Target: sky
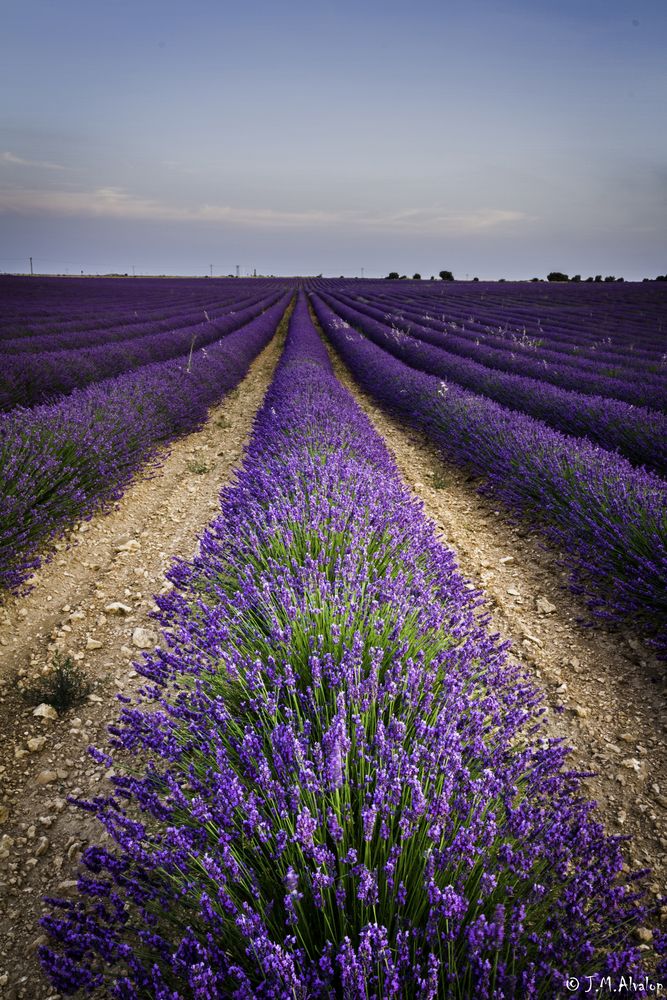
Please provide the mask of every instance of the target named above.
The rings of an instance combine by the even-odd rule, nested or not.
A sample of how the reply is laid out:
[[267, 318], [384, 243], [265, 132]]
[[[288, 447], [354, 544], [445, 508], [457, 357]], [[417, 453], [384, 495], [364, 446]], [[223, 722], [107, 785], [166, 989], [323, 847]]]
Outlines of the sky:
[[445, 268], [458, 277], [524, 279], [554, 270], [638, 279], [667, 273], [667, 3], [663, 0], [330, 0], [189, 0], [58, 0], [4, 0], [0, 38], [0, 272], [34, 270], [39, 273], [230, 274], [305, 274], [385, 276], [391, 270], [428, 277]]

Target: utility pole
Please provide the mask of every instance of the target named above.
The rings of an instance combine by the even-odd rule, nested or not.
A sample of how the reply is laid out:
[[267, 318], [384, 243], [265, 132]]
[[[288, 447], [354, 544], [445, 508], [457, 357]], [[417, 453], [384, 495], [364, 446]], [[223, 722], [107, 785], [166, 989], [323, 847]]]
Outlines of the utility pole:
[[210, 276], [212, 279], [213, 275], [213, 265], [211, 264], [209, 265], [210, 269]]
[[33, 268], [33, 259], [34, 258], [30, 257], [30, 273], [32, 277], [34, 275]]
[[238, 278], [240, 275], [240, 265], [237, 264], [236, 267], [236, 277]]
[[364, 276], [364, 267], [361, 267], [361, 277], [363, 280]]
[[136, 277], [135, 270], [135, 265], [132, 265], [132, 276], [135, 277]]

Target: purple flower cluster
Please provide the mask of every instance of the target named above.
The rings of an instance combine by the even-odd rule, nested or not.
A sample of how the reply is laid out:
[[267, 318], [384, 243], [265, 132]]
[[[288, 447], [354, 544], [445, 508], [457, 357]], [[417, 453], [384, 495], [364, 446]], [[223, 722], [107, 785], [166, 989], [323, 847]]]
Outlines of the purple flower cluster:
[[[466, 336], [502, 350], [513, 349], [519, 355], [568, 363], [599, 374], [608, 366], [623, 380], [634, 370], [648, 376], [660, 374], [663, 386], [666, 374], [664, 362], [664, 320], [667, 296], [663, 285], [653, 283], [610, 285], [574, 285], [510, 283], [459, 283], [407, 284], [383, 281], [325, 281], [314, 279], [308, 284], [321, 290], [340, 291], [360, 303], [371, 301], [394, 315], [409, 316], [447, 335]], [[606, 371], [609, 378], [615, 377], [612, 371]]]
[[486, 478], [486, 487], [511, 507], [540, 525], [567, 557], [576, 586], [587, 595], [591, 608], [599, 615], [611, 619], [630, 618], [667, 653], [667, 485], [664, 480], [583, 439], [570, 438], [527, 415], [514, 412], [493, 401], [410, 367], [353, 330], [315, 295], [311, 299], [322, 326], [365, 389], [428, 433], [444, 452]]
[[130, 327], [107, 329], [102, 339], [99, 330], [85, 331], [86, 341], [64, 349], [61, 337], [52, 334], [45, 345], [45, 338], [37, 336], [22, 338], [10, 354], [11, 343], [2, 343], [3, 351], [7, 353], [0, 371], [0, 409], [9, 409], [16, 405], [31, 406], [82, 387], [146, 365], [188, 354], [189, 350], [207, 346], [246, 325], [277, 302], [281, 295], [279, 290], [259, 295], [259, 288], [253, 302], [240, 308], [234, 301], [204, 309], [198, 307], [187, 314], [172, 316], [165, 320], [136, 322]]
[[288, 291], [292, 284], [284, 279], [258, 279], [248, 283], [218, 279], [211, 283], [198, 279], [133, 279], [125, 281], [114, 278], [92, 278], [24, 277], [0, 275], [0, 297], [4, 306], [0, 315], [0, 341], [4, 350], [12, 354], [24, 351], [65, 350], [134, 337], [144, 323], [164, 324], [164, 330], [182, 325], [182, 319], [199, 309], [212, 316], [217, 312], [243, 308], [260, 298], [276, 291]]
[[18, 408], [0, 416], [0, 588], [16, 588], [24, 582], [38, 563], [38, 555], [49, 539], [78, 518], [89, 517], [95, 507], [118, 497], [137, 470], [154, 456], [159, 443], [198, 428], [205, 419], [208, 407], [239, 383], [253, 358], [270, 340], [289, 302], [286, 295], [248, 324], [218, 342], [171, 361], [146, 365], [136, 371], [77, 390], [54, 404], [43, 404], [32, 409]]
[[323, 293], [322, 298], [337, 314], [384, 349], [416, 369], [438, 376], [450, 382], [544, 421], [550, 426], [567, 434], [583, 436], [608, 449], [617, 450], [635, 464], [644, 465], [662, 475], [667, 474], [667, 414], [601, 396], [594, 396], [553, 385], [539, 377], [529, 377], [500, 370], [479, 361], [484, 357], [482, 347], [466, 343], [467, 356], [459, 356], [453, 336], [441, 337], [419, 324], [398, 319], [392, 321], [378, 309], [365, 304], [362, 308], [352, 308], [344, 298]]
[[[619, 302], [600, 302], [598, 289], [570, 289], [568, 302], [555, 310], [547, 306], [545, 320], [530, 310], [526, 286], [513, 285], [520, 308], [508, 311], [491, 286], [467, 286], [458, 302], [432, 294], [416, 298], [409, 293], [388, 295], [382, 286], [369, 299], [367, 287], [363, 294], [348, 282], [337, 290], [328, 283], [321, 283], [321, 291], [339, 292], [350, 302], [377, 319], [399, 321], [401, 328], [457, 355], [474, 358], [490, 368], [511, 372], [568, 389], [662, 410], [667, 409], [667, 368], [664, 357], [664, 339], [660, 334], [665, 308], [664, 295], [652, 303], [647, 287], [629, 286], [635, 297], [635, 315], [624, 315]], [[623, 319], [623, 337], [619, 339], [619, 312]]]
[[116, 998], [223, 1000], [261, 998], [551, 998], [560, 992], [569, 969], [585, 968], [595, 975], [621, 966], [640, 975], [637, 952], [625, 942], [641, 911], [634, 881], [623, 878], [619, 839], [607, 837], [579, 794], [578, 776], [562, 771], [566, 749], [541, 735], [539, 696], [487, 626], [478, 594], [471, 593], [406, 487], [380, 438], [334, 375], [301, 295], [293, 315], [284, 356], [255, 424], [254, 435], [237, 482], [222, 494], [220, 516], [203, 536], [198, 557], [171, 570], [175, 590], [159, 600], [168, 648], [147, 655], [141, 669], [147, 680], [140, 700], [126, 705], [113, 731], [114, 794], [85, 805], [101, 820], [113, 846], [87, 850], [77, 900], [60, 901], [43, 923], [51, 943], [39, 950], [43, 966], [60, 993], [105, 991]]

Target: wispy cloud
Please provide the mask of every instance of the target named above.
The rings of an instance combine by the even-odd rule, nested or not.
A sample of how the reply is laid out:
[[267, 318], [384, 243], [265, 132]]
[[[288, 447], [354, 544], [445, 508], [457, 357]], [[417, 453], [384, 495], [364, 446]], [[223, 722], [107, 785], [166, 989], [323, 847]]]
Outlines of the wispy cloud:
[[453, 211], [437, 207], [429, 209], [409, 209], [386, 215], [376, 220], [379, 225], [398, 229], [403, 228], [413, 231], [426, 232], [444, 231], [450, 233], [471, 233], [500, 226], [511, 223], [532, 221], [532, 217], [521, 211], [489, 208], [482, 208], [466, 211]]
[[33, 160], [20, 157], [9, 151], [0, 152], [0, 163], [16, 166], [20, 166], [50, 170], [61, 171], [67, 171], [71, 169], [70, 167], [49, 161]]
[[0, 188], [0, 211], [24, 214], [49, 214], [117, 219], [212, 224], [227, 224], [245, 227], [270, 228], [352, 227], [373, 231], [402, 232], [418, 234], [471, 234], [513, 223], [530, 221], [530, 217], [520, 211], [482, 208], [466, 212], [447, 211], [441, 208], [423, 209], [406, 209], [396, 212], [360, 210], [330, 210], [314, 209], [294, 211], [263, 207], [253, 208], [206, 203], [190, 206], [168, 204], [157, 200], [134, 195], [119, 187], [104, 187], [89, 191], [46, 190], [21, 188]]

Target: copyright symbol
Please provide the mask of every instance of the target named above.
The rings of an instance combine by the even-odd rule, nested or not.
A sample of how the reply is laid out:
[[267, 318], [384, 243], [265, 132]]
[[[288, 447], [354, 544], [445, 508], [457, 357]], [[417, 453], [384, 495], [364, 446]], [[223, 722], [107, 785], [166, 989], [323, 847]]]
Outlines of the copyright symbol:
[[579, 988], [580, 982], [576, 977], [571, 977], [566, 980], [566, 987], [568, 991], [573, 992]]

